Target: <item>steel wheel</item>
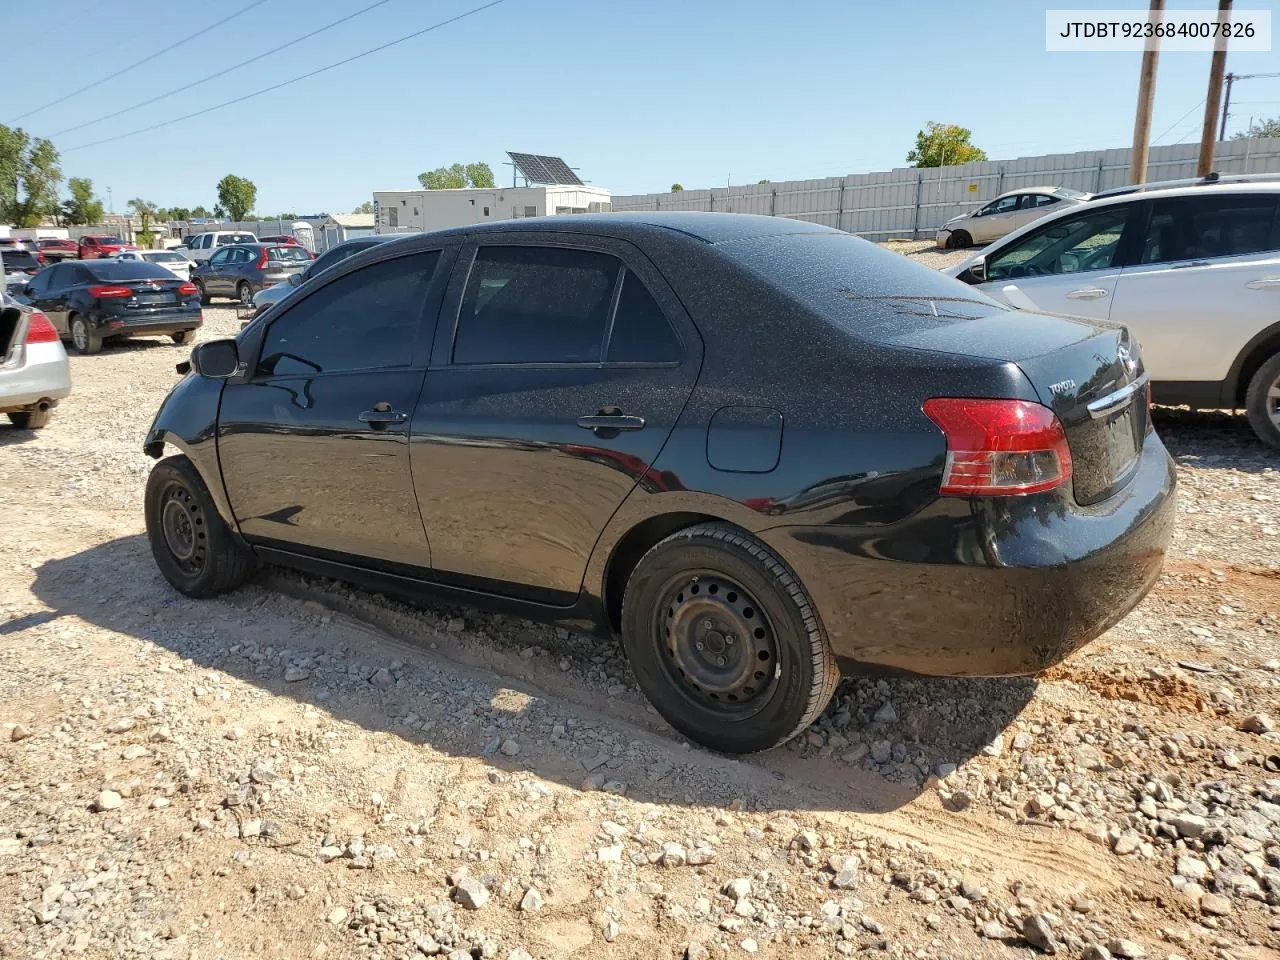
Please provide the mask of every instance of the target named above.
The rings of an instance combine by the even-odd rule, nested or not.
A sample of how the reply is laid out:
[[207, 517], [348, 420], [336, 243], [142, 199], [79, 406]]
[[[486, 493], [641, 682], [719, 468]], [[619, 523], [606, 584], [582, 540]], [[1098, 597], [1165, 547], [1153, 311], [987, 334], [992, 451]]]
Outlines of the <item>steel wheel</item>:
[[665, 588], [654, 622], [655, 640], [665, 652], [665, 665], [673, 684], [698, 705], [739, 718], [752, 715], [765, 704], [777, 670], [778, 654], [774, 631], [756, 598], [744, 586], [721, 574], [705, 572], [672, 579]]
[[1245, 408], [1251, 427], [1260, 439], [1276, 450], [1280, 450], [1280, 352], [1263, 361], [1250, 379], [1245, 400]]
[[187, 488], [177, 483], [170, 483], [162, 493], [161, 502], [160, 524], [165, 544], [176, 566], [185, 574], [196, 575], [203, 571], [207, 558], [207, 532], [203, 513], [199, 504]]

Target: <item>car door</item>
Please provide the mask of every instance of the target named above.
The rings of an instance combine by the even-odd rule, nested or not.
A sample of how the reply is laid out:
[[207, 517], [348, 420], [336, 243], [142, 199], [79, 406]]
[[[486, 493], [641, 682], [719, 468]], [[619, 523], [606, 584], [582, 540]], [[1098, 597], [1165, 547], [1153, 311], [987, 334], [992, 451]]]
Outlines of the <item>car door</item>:
[[443, 282], [434, 275], [443, 254], [435, 250], [380, 260], [341, 275], [283, 307], [275, 317], [245, 340], [248, 372], [227, 382], [221, 399], [218, 428], [219, 459], [229, 501], [242, 535], [260, 545], [367, 565], [427, 568], [431, 555], [412, 486], [408, 443], [411, 417], [421, 389]]
[[701, 342], [674, 295], [647, 259], [622, 241], [547, 234], [463, 249], [437, 333], [432, 363], [414, 418], [411, 458], [417, 495], [431, 542], [435, 576], [444, 581], [557, 605], [570, 605], [579, 594], [589, 554], [606, 523], [656, 459], [694, 385], [701, 360]]
[[227, 281], [227, 272], [232, 251], [229, 247], [215, 251], [207, 260], [205, 270], [203, 271], [206, 290], [211, 295], [226, 295], [229, 291], [229, 285]]
[[66, 279], [71, 268], [58, 264], [43, 270], [31, 279], [25, 287], [23, 297], [30, 305], [44, 313], [50, 320], [61, 335], [69, 335], [67, 330], [65, 302], [61, 305], [61, 309], [55, 308], [55, 301], [51, 294], [55, 288], [55, 282], [60, 278]]
[[979, 211], [977, 216], [973, 218], [971, 233], [975, 242], [981, 243], [990, 242], [1003, 236], [1015, 229], [1018, 195], [1010, 195], [993, 201]]
[[1130, 326], [1143, 347], [1146, 364], [1156, 380], [1220, 381], [1226, 378], [1235, 359], [1254, 336], [1280, 319], [1280, 237], [1277, 230], [1277, 195], [1268, 193], [1203, 193], [1199, 195], [1158, 199], [1149, 203], [1150, 212], [1140, 251], [1121, 273], [1110, 318]]
[[1122, 243], [1135, 204], [1126, 203], [1097, 207], [1085, 207], [1081, 212], [1054, 220], [988, 252], [984, 258], [985, 280], [980, 285], [983, 290], [1016, 308], [1107, 320], [1120, 270]]

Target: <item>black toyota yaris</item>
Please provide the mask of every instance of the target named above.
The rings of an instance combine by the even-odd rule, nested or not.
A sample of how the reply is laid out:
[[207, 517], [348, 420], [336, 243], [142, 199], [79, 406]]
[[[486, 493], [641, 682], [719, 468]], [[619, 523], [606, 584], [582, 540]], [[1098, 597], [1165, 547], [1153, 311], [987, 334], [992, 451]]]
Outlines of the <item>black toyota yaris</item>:
[[316, 276], [232, 339], [201, 344], [158, 413], [144, 444], [156, 463], [146, 491], [146, 524], [158, 567], [181, 592], [203, 598], [234, 587], [263, 559], [409, 596], [441, 595], [620, 638], [642, 688], [664, 717], [689, 738], [722, 751], [765, 749], [799, 733], [828, 703], [842, 666], [876, 665], [941, 676], [1036, 673], [1097, 636], [1137, 604], [1159, 574], [1173, 519], [1175, 471], [1149, 420], [1147, 380], [1137, 346], [1123, 329], [1013, 311], [960, 283], [842, 232], [796, 221], [719, 213], [589, 215], [496, 223], [389, 241]]

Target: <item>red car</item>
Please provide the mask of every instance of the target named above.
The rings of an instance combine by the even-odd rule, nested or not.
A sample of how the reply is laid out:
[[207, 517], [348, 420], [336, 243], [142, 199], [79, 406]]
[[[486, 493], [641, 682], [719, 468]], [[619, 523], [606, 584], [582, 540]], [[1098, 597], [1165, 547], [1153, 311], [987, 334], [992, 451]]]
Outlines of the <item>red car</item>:
[[133, 245], [126, 243], [116, 236], [101, 235], [81, 237], [78, 248], [78, 255], [80, 259], [89, 259], [113, 256], [123, 250], [130, 249], [136, 249]]
[[277, 244], [298, 245], [299, 241], [292, 235], [279, 235], [277, 236], [271, 236], [259, 237], [259, 243]]
[[37, 248], [40, 254], [49, 262], [56, 262], [66, 259], [73, 259], [79, 256], [79, 247], [76, 241], [69, 239], [45, 238], [37, 241]]

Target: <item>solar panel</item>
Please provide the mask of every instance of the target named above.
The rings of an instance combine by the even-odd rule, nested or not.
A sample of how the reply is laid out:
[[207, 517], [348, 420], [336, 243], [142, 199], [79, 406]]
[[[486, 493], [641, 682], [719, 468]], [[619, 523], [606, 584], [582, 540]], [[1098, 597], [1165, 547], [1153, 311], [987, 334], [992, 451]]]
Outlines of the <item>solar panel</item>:
[[521, 175], [530, 183], [557, 185], [583, 185], [583, 181], [569, 168], [563, 159], [559, 157], [528, 154], [508, 151], [508, 155]]

